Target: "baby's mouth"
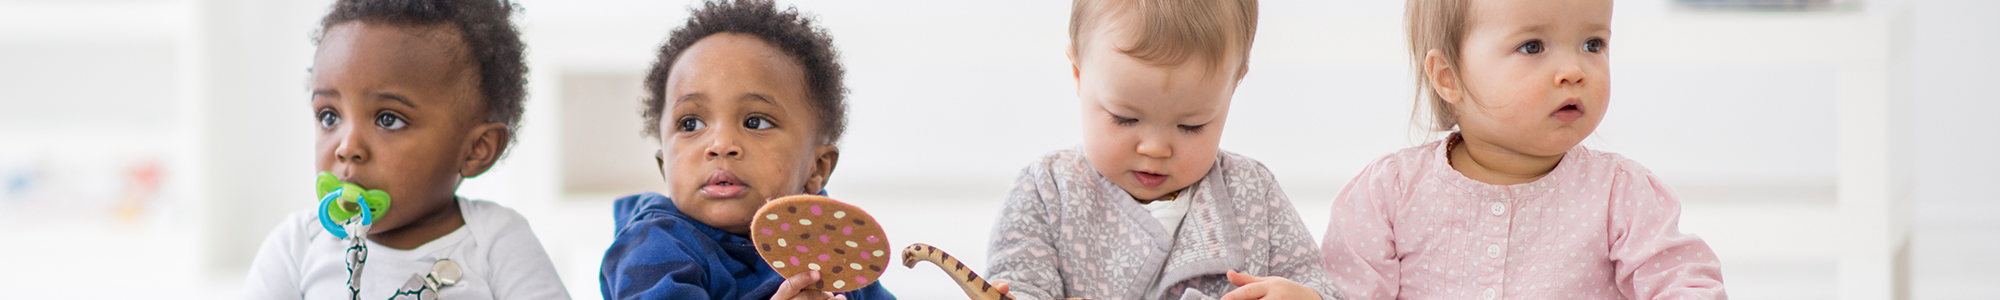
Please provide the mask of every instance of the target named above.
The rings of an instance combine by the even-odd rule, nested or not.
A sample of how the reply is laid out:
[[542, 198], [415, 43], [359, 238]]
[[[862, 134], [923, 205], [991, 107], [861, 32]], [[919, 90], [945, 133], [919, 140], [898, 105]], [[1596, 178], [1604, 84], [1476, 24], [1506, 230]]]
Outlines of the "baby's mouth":
[[748, 186], [746, 185], [731, 172], [726, 170], [718, 170], [713, 173], [705, 184], [699, 190], [701, 194], [711, 199], [728, 199], [740, 197], [746, 194]]
[[1580, 100], [1575, 98], [1571, 98], [1566, 100], [1560, 108], [1553, 112], [1550, 116], [1561, 122], [1567, 123], [1576, 121], [1583, 117], [1585, 113], [1580, 106]]
[[1156, 188], [1163, 184], [1168, 176], [1164, 174], [1140, 171], [1133, 171], [1134, 176], [1136, 181], [1147, 188]]

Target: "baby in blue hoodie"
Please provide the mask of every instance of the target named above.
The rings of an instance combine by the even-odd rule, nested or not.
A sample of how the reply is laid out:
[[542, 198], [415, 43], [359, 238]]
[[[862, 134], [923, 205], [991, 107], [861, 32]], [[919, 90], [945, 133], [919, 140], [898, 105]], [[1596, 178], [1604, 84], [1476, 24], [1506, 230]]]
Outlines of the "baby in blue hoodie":
[[780, 10], [769, 0], [713, 0], [694, 10], [686, 24], [672, 32], [646, 79], [645, 133], [661, 142], [656, 159], [671, 196], [648, 192], [616, 200], [616, 239], [604, 256], [600, 277], [601, 294], [607, 299], [895, 299], [877, 283], [846, 293], [829, 293], [811, 289], [821, 276], [813, 271], [784, 279], [762, 261], [747, 234], [752, 215], [770, 198], [822, 191], [840, 155], [836, 143], [845, 126], [843, 71], [826, 33], [793, 9]]

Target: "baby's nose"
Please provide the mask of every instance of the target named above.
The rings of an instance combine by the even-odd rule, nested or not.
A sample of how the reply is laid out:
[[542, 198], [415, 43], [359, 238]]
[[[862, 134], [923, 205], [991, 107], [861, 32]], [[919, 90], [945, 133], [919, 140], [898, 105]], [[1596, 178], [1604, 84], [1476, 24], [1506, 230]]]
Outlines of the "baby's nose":
[[1137, 153], [1144, 156], [1155, 158], [1166, 158], [1171, 157], [1172, 153], [1170, 145], [1162, 139], [1147, 139], [1141, 141], [1137, 147]]
[[718, 134], [712, 141], [706, 151], [707, 156], [711, 158], [724, 157], [740, 157], [743, 149], [734, 142], [734, 138], [726, 134]]
[[357, 130], [349, 129], [342, 133], [338, 138], [337, 144], [332, 152], [335, 157], [335, 161], [345, 163], [355, 164], [365, 162], [370, 156], [368, 149], [361, 134], [365, 133], [364, 130]]

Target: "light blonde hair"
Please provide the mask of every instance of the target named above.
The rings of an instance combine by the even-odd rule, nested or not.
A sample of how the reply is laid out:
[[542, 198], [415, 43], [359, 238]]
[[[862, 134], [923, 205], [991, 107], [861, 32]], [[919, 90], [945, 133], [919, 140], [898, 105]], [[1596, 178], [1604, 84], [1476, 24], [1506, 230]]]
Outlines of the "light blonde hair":
[[[1470, 14], [1469, 0], [1408, 0], [1406, 10], [1407, 27], [1411, 56], [1416, 75], [1417, 86], [1416, 105], [1413, 111], [1413, 124], [1419, 124], [1434, 132], [1452, 130], [1458, 123], [1455, 109], [1434, 90], [1428, 70], [1424, 66], [1427, 53], [1432, 50], [1440, 51], [1446, 68], [1452, 70], [1449, 76], [1457, 77], [1462, 45], [1466, 36]], [[1428, 124], [1418, 121], [1425, 106], [1429, 107], [1431, 120]]]
[[1246, 67], [1257, 24], [1258, 13], [1256, 0], [1074, 0], [1069, 30], [1074, 58], [1087, 41], [1085, 34], [1113, 18], [1126, 17], [1134, 26], [1137, 39], [1130, 45], [1113, 45], [1122, 53], [1144, 62], [1159, 66], [1178, 65], [1197, 55], [1207, 61], [1210, 72], [1220, 71], [1232, 47], [1240, 51], [1241, 61]]

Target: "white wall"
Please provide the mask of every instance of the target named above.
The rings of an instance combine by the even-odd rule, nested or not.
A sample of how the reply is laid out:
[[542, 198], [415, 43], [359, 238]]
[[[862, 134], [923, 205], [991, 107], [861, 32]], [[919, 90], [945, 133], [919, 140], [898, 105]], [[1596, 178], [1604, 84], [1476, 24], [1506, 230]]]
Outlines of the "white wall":
[[[283, 214], [310, 205], [281, 195], [306, 190], [310, 151], [304, 85], [312, 51], [308, 38], [329, 1], [40, 1], [0, 0], [0, 239], [44, 244], [0, 250], [0, 264], [40, 271], [0, 273], [0, 291], [52, 297], [57, 289], [87, 298], [210, 297], [233, 291], [256, 245]], [[1846, 26], [1841, 16], [1880, 14], [1909, 3], [1907, 78], [1914, 132], [1915, 294], [1925, 299], [1991, 294], [2000, 242], [1999, 199], [1981, 192], [2000, 164], [1978, 156], [1999, 145], [2000, 126], [1981, 117], [2000, 108], [1990, 89], [2000, 50], [2000, 7], [1988, 0], [1871, 1], [1837, 13], [1704, 13], [1672, 8], [1667, 0], [1619, 2], [1614, 25], [1614, 110], [1590, 145], [1641, 160], [1681, 191], [1690, 208], [1682, 226], [1715, 242], [1735, 291], [1754, 298], [1832, 298], [1833, 250], [1798, 250], [1761, 238], [1811, 230], [1816, 219], [1767, 215], [1830, 205], [1834, 189], [1838, 71], [1813, 59], [1854, 49], [1815, 49], [1786, 41], [1845, 41], [1809, 26]], [[1066, 42], [1066, 1], [783, 1], [815, 15], [834, 36], [849, 71], [851, 125], [831, 192], [876, 211], [901, 243], [939, 244], [984, 270], [985, 228], [938, 228], [927, 223], [962, 220], [989, 222], [1015, 172], [1042, 153], [1079, 144], [1077, 110], [1062, 48]], [[518, 21], [530, 46], [531, 95], [523, 141], [492, 173], [466, 182], [462, 195], [499, 201], [529, 216], [575, 296], [595, 299], [597, 262], [610, 239], [609, 197], [659, 188], [636, 123], [636, 82], [668, 30], [682, 23], [693, 1], [525, 0]], [[1401, 30], [1401, 1], [1266, 1], [1250, 74], [1239, 90], [1222, 148], [1261, 159], [1277, 173], [1314, 232], [1323, 231], [1330, 198], [1359, 168], [1380, 155], [1427, 139], [1408, 130], [1411, 92]], [[957, 297], [938, 272], [924, 268], [891, 272], [883, 282], [908, 299]], [[131, 201], [132, 170], [151, 164], [166, 170], [159, 194]], [[1745, 26], [1734, 35], [1772, 43], [1700, 43], [1728, 26]], [[1771, 48], [1798, 49], [1796, 57], [1776, 58], [1745, 54]], [[90, 276], [133, 283], [116, 288], [65, 279]], [[1809, 243], [1836, 240], [1831, 236], [1798, 238]]]
[[2000, 161], [1984, 158], [2000, 146], [2000, 125], [1990, 117], [2000, 110], [2000, 97], [1991, 84], [2000, 81], [2000, 57], [1990, 54], [2000, 49], [2000, 19], [1992, 15], [2000, 10], [2000, 2], [1969, 0], [1918, 1], [1913, 14], [1912, 86], [1914, 127], [1916, 220], [1912, 258], [1914, 299], [1977, 299], [2000, 293], [2000, 260], [2000, 217], [2000, 196], [1990, 191], [1993, 182], [2000, 182]]

